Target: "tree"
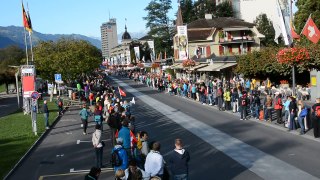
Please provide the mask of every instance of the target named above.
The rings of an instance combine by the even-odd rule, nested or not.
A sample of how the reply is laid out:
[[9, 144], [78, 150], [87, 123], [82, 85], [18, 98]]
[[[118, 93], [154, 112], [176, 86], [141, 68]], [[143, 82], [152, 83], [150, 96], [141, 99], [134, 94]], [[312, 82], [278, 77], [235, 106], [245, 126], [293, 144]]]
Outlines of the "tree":
[[231, 3], [227, 1], [225, 1], [220, 4], [216, 6], [216, 10], [214, 14], [215, 17], [233, 17], [233, 9]]
[[272, 21], [269, 19], [268, 18], [266, 14], [259, 14], [254, 22], [255, 23], [258, 30], [258, 31], [264, 35], [265, 35], [265, 37], [261, 42], [262, 45], [265, 46], [273, 46], [277, 44], [274, 41], [275, 34], [275, 30], [274, 30]]
[[180, 1], [180, 5], [181, 9], [183, 22], [187, 24], [195, 20], [196, 20], [196, 15], [194, 5], [192, 0], [182, 0], [184, 1]]
[[295, 14], [294, 19], [294, 24], [296, 28], [297, 32], [301, 32], [310, 14], [312, 13], [312, 17], [317, 27], [320, 27], [320, 1], [316, 0], [298, 0], [296, 3], [298, 10]]
[[194, 3], [194, 9], [196, 9], [195, 17], [198, 19], [203, 19], [205, 18], [205, 14], [214, 14], [216, 6], [215, 3], [215, 1], [209, 0], [200, 0]]
[[171, 0], [152, 0], [144, 10], [148, 12], [148, 16], [142, 18], [147, 21], [146, 26], [148, 28], [150, 28], [148, 35], [152, 36], [154, 39], [156, 49], [156, 53], [162, 52], [166, 50], [169, 53], [167, 54], [172, 56], [172, 53], [171, 49], [173, 33], [174, 28], [170, 19], [168, 15], [169, 10], [172, 8], [171, 4]]
[[88, 42], [83, 40], [67, 39], [62, 38], [55, 42], [51, 41], [41, 41], [34, 47], [34, 51], [35, 63], [37, 71], [42, 78], [52, 81], [54, 80], [54, 74], [58, 73], [62, 74], [64, 80], [74, 80], [79, 77], [83, 73], [87, 73], [98, 67], [102, 60], [102, 56], [101, 51], [92, 45]]
[[15, 82], [15, 75], [16, 69], [8, 66], [20, 66], [21, 64], [22, 59], [25, 57], [25, 52], [20, 48], [16, 46], [8, 46], [7, 48], [1, 49], [0, 50], [0, 84], [4, 83], [6, 86], [6, 91], [8, 94], [8, 84]]

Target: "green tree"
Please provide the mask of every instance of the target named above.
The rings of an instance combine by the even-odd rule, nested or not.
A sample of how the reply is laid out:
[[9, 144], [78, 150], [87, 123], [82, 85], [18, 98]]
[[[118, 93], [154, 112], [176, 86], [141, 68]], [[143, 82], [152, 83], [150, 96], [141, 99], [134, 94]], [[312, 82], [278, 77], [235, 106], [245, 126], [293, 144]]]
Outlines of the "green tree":
[[146, 42], [145, 42], [142, 47], [142, 50], [145, 63], [146, 62], [151, 62], [151, 52], [152, 52], [150, 48], [148, 43]]
[[314, 21], [318, 28], [320, 28], [320, 1], [318, 0], [298, 0], [296, 3], [298, 10], [295, 14], [294, 19], [294, 24], [296, 28], [297, 32], [301, 32], [310, 14], [312, 13], [312, 17]]
[[216, 6], [216, 10], [214, 14], [215, 17], [233, 17], [233, 9], [231, 3], [227, 1], [224, 2]]
[[172, 20], [170, 20], [168, 13], [171, 8], [172, 8], [171, 4], [171, 0], [152, 0], [145, 9], [148, 13], [146, 17], [142, 18], [147, 21], [146, 26], [146, 27], [151, 29], [150, 30], [148, 34], [154, 38], [154, 41], [156, 49], [156, 53], [163, 52], [167, 49], [168, 55], [172, 56], [173, 52], [168, 50], [172, 50], [171, 49], [174, 26], [172, 24]]
[[51, 41], [41, 41], [34, 47], [34, 51], [35, 63], [37, 71], [42, 78], [47, 79], [53, 81], [54, 74], [58, 73], [62, 74], [64, 80], [73, 80], [79, 77], [83, 73], [88, 73], [98, 67], [101, 62], [102, 58], [101, 51], [92, 45], [88, 42], [83, 40], [67, 39], [62, 38], [55, 42]]
[[200, 0], [194, 3], [194, 8], [196, 12], [195, 13], [196, 16], [194, 16], [198, 19], [203, 19], [205, 18], [205, 14], [214, 14], [215, 12], [216, 4], [215, 6], [215, 1], [209, 0]]
[[0, 84], [3, 84], [3, 82], [6, 86], [6, 91], [8, 94], [8, 84], [16, 82], [15, 81], [15, 75], [16, 69], [8, 66], [20, 66], [23, 58], [25, 57], [25, 52], [20, 48], [16, 46], [8, 46], [8, 47], [1, 49], [0, 50]]
[[180, 5], [181, 9], [183, 22], [187, 24], [197, 19], [196, 18], [196, 17], [194, 5], [192, 0], [182, 0], [184, 1], [180, 1]]
[[265, 35], [265, 37], [261, 42], [262, 45], [265, 46], [273, 46], [277, 44], [274, 41], [275, 34], [275, 30], [274, 30], [272, 21], [269, 19], [268, 18], [266, 14], [260, 14], [256, 19], [254, 22], [255, 23], [258, 30], [258, 31], [264, 35]]

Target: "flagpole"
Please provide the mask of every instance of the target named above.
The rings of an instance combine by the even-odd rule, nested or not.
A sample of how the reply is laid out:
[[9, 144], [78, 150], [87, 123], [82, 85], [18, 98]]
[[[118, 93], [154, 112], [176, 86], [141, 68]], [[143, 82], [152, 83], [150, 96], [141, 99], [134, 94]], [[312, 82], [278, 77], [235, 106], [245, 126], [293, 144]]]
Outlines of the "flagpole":
[[29, 65], [28, 62], [28, 52], [27, 41], [27, 37], [25, 28], [23, 28], [24, 30], [24, 40], [26, 52], [27, 65]]
[[31, 52], [31, 61], [33, 62], [34, 61], [33, 50], [32, 42], [32, 38], [31, 34], [33, 33], [29, 32], [30, 48]]
[[[30, 44], [31, 56], [31, 60], [33, 64], [34, 59], [33, 52], [32, 37], [32, 32], [31, 34], [32, 28], [31, 31], [29, 31], [29, 36]], [[29, 12], [28, 2], [27, 4], [28, 14], [30, 22], [31, 22]], [[29, 24], [31, 25], [31, 23]], [[29, 27], [31, 28], [33, 27]]]

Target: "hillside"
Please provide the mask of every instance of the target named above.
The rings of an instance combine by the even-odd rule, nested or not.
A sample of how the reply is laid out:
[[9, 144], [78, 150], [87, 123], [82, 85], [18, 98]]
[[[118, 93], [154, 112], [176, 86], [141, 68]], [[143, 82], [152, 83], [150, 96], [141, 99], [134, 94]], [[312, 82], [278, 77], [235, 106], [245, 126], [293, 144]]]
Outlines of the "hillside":
[[[16, 45], [22, 48], [24, 48], [24, 31], [22, 27], [12, 26], [4, 27], [0, 26], [0, 48], [2, 48], [6, 47], [10, 45]], [[33, 31], [32, 39], [33, 43], [34, 44], [35, 44], [40, 40], [46, 41], [50, 40], [55, 41], [63, 37], [68, 38], [80, 39], [88, 41], [93, 45], [100, 49], [101, 49], [101, 41], [95, 38], [88, 37], [83, 35], [75, 34], [43, 34], [36, 31]]]

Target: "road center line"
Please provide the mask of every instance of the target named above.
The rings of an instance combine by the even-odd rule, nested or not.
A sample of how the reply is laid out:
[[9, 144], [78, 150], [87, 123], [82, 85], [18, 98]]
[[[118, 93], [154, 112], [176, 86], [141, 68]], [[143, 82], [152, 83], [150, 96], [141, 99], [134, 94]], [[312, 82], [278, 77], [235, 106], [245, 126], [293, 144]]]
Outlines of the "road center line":
[[204, 141], [210, 144], [215, 148], [222, 152], [247, 168], [251, 171], [264, 179], [276, 179], [280, 180], [295, 179], [299, 180], [304, 179], [318, 179], [310, 174], [287, 163], [283, 161], [241, 141], [221, 131], [195, 119], [165, 104], [138, 91], [122, 81], [112, 77], [111, 78], [121, 86], [126, 89], [126, 91], [132, 94], [153, 108], [200, 138]]

